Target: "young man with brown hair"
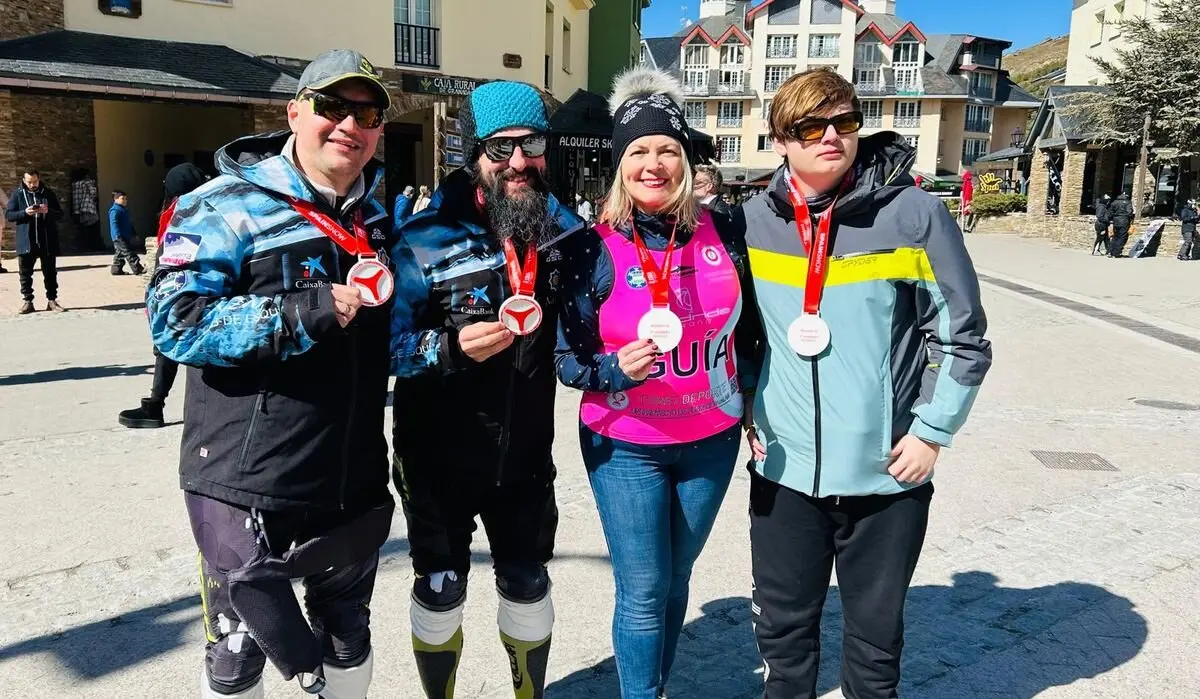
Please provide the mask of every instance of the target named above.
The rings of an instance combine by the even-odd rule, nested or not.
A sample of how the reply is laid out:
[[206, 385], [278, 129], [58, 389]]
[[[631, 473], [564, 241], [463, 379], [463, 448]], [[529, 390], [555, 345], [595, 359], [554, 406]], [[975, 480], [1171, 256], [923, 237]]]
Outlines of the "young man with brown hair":
[[767, 346], [752, 412], [748, 410], [748, 438], [752, 447], [751, 530], [756, 638], [765, 664], [766, 698], [815, 697], [820, 645], [820, 617], [835, 564], [845, 617], [841, 690], [850, 699], [898, 696], [905, 595], [923, 545], [933, 487], [930, 481], [938, 454], [964, 422], [992, 358], [976, 275], [953, 217], [937, 199], [915, 187], [908, 173], [914, 151], [891, 131], [859, 139], [862, 117], [852, 85], [831, 70], [811, 70], [788, 79], [773, 100], [770, 129], [777, 153], [786, 159], [767, 190], [744, 205], [751, 270]]

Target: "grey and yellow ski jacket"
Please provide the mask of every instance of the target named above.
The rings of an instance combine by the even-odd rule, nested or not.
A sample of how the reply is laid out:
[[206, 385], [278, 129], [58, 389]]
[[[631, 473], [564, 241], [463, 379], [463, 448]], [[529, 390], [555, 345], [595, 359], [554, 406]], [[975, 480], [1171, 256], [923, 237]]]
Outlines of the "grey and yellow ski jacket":
[[957, 223], [940, 200], [914, 186], [908, 172], [914, 152], [895, 134], [885, 132], [860, 140], [854, 187], [835, 202], [830, 266], [820, 311], [831, 332], [831, 346], [815, 358], [801, 358], [787, 344], [788, 327], [802, 312], [807, 261], [787, 195], [785, 166], [777, 171], [768, 190], [747, 202], [743, 209], [754, 292], [765, 336], [753, 416], [768, 457], [753, 466], [766, 478], [813, 497], [894, 494], [907, 488], [887, 473], [891, 448], [907, 433], [946, 447], [965, 422], [992, 357], [976, 274]]

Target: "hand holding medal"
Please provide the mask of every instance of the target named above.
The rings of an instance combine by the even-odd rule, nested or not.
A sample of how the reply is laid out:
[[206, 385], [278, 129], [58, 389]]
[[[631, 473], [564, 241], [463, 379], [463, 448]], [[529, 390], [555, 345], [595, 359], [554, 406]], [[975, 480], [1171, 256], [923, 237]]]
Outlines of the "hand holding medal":
[[658, 267], [636, 228], [632, 228], [632, 236], [647, 286], [651, 293], [651, 308], [639, 321], [637, 332], [639, 339], [652, 341], [660, 353], [670, 352], [677, 347], [682, 339], [683, 333], [682, 323], [679, 317], [670, 307], [670, 278], [675, 247], [675, 229], [674, 227], [665, 253], [662, 269]]
[[360, 291], [362, 305], [370, 307], [381, 306], [390, 299], [394, 290], [395, 281], [391, 271], [370, 246], [361, 210], [355, 212], [353, 219], [354, 236], [350, 234], [330, 216], [318, 210], [313, 203], [290, 196], [289, 201], [295, 210], [343, 249], [359, 259], [347, 273], [346, 284]]
[[534, 296], [538, 263], [537, 246], [531, 243], [527, 244], [523, 268], [519, 261], [512, 239], [505, 239], [503, 244], [510, 285], [514, 294], [501, 304], [498, 314], [500, 322], [514, 334], [521, 336], [531, 334], [540, 326], [543, 316], [543, 310]]

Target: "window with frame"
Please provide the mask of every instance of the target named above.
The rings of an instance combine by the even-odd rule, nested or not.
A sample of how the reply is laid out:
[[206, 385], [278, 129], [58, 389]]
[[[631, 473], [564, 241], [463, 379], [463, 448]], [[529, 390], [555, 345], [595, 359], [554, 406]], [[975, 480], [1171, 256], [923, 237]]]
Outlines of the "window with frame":
[[971, 94], [989, 98], [992, 96], [994, 81], [994, 76], [990, 73], [980, 71], [976, 71], [971, 74], [970, 82]]
[[809, 36], [809, 50], [808, 54], [809, 58], [839, 58], [839, 45], [840, 35], [836, 34], [814, 34]]
[[741, 140], [741, 136], [718, 136], [716, 139], [716, 148], [718, 156], [718, 160], [722, 163], [735, 163], [740, 162]]
[[760, 152], [769, 151], [773, 150], [773, 143], [771, 137], [767, 134], [761, 134], [757, 136], [757, 150]]
[[790, 77], [795, 73], [795, 65], [789, 65], [773, 66], [766, 66], [765, 73], [764, 90], [767, 92], [775, 92]]
[[895, 87], [897, 94], [920, 94], [921, 88], [919, 68], [915, 66], [896, 67], [894, 73]]
[[897, 101], [893, 127], [898, 128], [915, 128], [920, 126], [921, 114], [921, 101]]
[[920, 61], [920, 43], [912, 41], [897, 42], [893, 47], [893, 55], [892, 59], [893, 65], [904, 64], [910, 64], [919, 65]]
[[719, 76], [719, 83], [718, 88], [719, 92], [732, 94], [744, 92], [745, 86], [745, 71], [739, 67], [735, 69], [721, 69]]
[[992, 106], [982, 105], [968, 104], [965, 109], [964, 130], [969, 132], [982, 133], [990, 133], [992, 128], [993, 110]]
[[724, 101], [719, 103], [717, 127], [741, 127], [743, 120], [743, 103], [740, 101]]
[[864, 42], [856, 44], [854, 61], [856, 66], [860, 66], [868, 67], [881, 65], [883, 56], [882, 47], [877, 42]]
[[810, 23], [816, 25], [841, 24], [842, 12], [846, 9], [840, 0], [812, 0], [810, 14]]
[[883, 105], [882, 100], [862, 100], [860, 104], [863, 115], [864, 122], [863, 124], [864, 128], [882, 128], [882, 123]]
[[768, 37], [766, 58], [796, 58], [796, 53], [797, 35], [769, 35]]
[[726, 44], [721, 47], [720, 64], [723, 66], [740, 66], [744, 65], [745, 51], [745, 46], [741, 44]]
[[562, 25], [562, 58], [561, 60], [563, 72], [570, 73], [571, 42], [571, 27], [568, 21], [564, 19]]
[[99, 0], [98, 4], [98, 8], [101, 13], [113, 16], [135, 19], [141, 16], [142, 12], [142, 0]]
[[709, 59], [708, 52], [709, 48], [707, 44], [686, 46], [684, 52], [684, 88], [693, 91], [699, 91], [707, 89], [708, 77], [708, 63]]
[[434, 26], [433, 0], [394, 0], [395, 22], [401, 24], [409, 24], [421, 26]]
[[914, 135], [907, 135], [903, 137], [905, 141], [908, 145], [914, 149], [918, 148], [919, 137]]
[[869, 67], [856, 67], [854, 74], [854, 85], [859, 92], [867, 94], [880, 94], [884, 88], [882, 73], [882, 69], [877, 66]]
[[963, 141], [962, 159], [963, 165], [970, 165], [988, 152], [988, 139], [984, 139], [968, 138]]
[[698, 129], [702, 129], [706, 128], [707, 112], [705, 101], [699, 101], [693, 100], [684, 102], [684, 114], [686, 122], [692, 127]]

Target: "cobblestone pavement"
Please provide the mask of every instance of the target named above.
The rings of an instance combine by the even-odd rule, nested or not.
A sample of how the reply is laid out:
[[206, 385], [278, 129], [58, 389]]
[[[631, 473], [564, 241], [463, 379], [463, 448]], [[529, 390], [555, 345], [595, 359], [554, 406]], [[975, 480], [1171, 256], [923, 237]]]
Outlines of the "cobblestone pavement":
[[[997, 361], [967, 426], [940, 463], [928, 542], [910, 593], [903, 695], [917, 697], [1147, 697], [1200, 695], [1200, 608], [1200, 470], [1193, 455], [1200, 435], [1196, 355], [1123, 328], [985, 284]], [[193, 697], [202, 655], [194, 552], [174, 474], [180, 427], [138, 433], [116, 427], [116, 411], [131, 406], [148, 390], [150, 357], [136, 279], [104, 277], [86, 269], [63, 273], [64, 304], [124, 307], [0, 320], [0, 570], [0, 695], [35, 697]], [[609, 635], [612, 588], [605, 547], [574, 439], [577, 395], [563, 391], [558, 411], [560, 535], [552, 571], [558, 616], [548, 697], [564, 699], [617, 696]], [[756, 696], [762, 683], [749, 623], [749, 555], [746, 527], [747, 477], [740, 465], [706, 551], [696, 567], [685, 634], [669, 689], [672, 697], [740, 699]], [[1007, 236], [977, 236], [970, 240], [977, 265], [996, 275], [1200, 337], [1187, 312], [1161, 311], [1148, 302], [1091, 296], [1094, 270], [1105, 265], [1111, 288], [1178, 296], [1171, 309], [1188, 305], [1164, 261], [1079, 261], [1077, 252]], [[403, 521], [397, 521], [385, 549], [373, 611], [377, 664], [373, 697], [418, 697], [407, 631], [407, 600], [411, 577]], [[495, 599], [484, 542], [479, 541], [466, 621], [466, 648], [459, 681], [459, 697], [509, 697], [507, 661], [495, 633]], [[826, 609], [820, 689], [837, 697], [841, 611], [835, 583]], [[269, 697], [303, 696], [270, 671]], [[1066, 456], [1045, 466], [1032, 452], [1070, 452], [1101, 457]], [[167, 416], [179, 421], [179, 400], [171, 399]]]

